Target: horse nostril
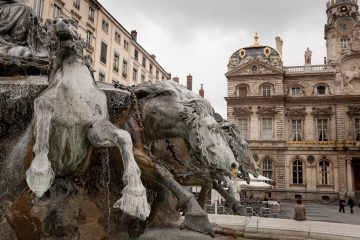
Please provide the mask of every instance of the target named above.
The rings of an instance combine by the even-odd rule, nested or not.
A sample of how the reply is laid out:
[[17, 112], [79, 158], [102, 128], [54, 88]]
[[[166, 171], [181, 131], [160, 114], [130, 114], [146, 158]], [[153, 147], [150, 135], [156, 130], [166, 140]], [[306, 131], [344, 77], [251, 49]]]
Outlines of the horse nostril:
[[231, 166], [231, 168], [235, 169], [236, 167], [237, 169], [237, 164], [236, 163], [232, 163]]

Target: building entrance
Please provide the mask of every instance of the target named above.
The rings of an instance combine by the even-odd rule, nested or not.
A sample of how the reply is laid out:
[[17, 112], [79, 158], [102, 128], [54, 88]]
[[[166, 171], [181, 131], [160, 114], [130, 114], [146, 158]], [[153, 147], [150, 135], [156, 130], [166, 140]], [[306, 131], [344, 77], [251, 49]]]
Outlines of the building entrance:
[[353, 177], [354, 183], [354, 191], [360, 191], [360, 159], [353, 159], [352, 162], [354, 178]]

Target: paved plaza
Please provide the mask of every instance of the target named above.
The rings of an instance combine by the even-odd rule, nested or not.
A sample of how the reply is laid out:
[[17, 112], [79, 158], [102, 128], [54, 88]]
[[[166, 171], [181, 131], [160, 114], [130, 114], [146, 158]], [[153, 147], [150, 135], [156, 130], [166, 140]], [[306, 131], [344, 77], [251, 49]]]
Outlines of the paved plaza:
[[[303, 203], [305, 207], [307, 215], [307, 219], [311, 221], [316, 221], [337, 223], [352, 224], [360, 225], [360, 209], [358, 205], [354, 205], [354, 213], [351, 215], [349, 206], [345, 206], [345, 213], [339, 213], [339, 209], [338, 202], [336, 201], [328, 204], [324, 203], [306, 202]], [[281, 204], [281, 210], [279, 218], [292, 219], [294, 212], [293, 208], [294, 202], [290, 201], [282, 201]]]

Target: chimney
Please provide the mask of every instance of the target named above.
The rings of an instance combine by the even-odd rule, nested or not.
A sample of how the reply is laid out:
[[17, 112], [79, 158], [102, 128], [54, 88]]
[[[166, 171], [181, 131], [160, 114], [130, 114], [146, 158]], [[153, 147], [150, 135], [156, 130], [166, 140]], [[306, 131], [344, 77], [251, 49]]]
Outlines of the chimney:
[[281, 58], [282, 57], [283, 41], [279, 36], [277, 36], [275, 37], [276, 45], [276, 49], [280, 54]]
[[137, 31], [136, 30], [132, 30], [131, 32], [131, 36], [134, 41], [137, 41]]
[[201, 84], [201, 87], [199, 91], [199, 95], [203, 98], [204, 98], [204, 95], [203, 84]]
[[192, 76], [189, 74], [187, 77], [187, 89], [191, 91], [192, 91]]
[[172, 80], [178, 83], [179, 83], [179, 77], [173, 77], [173, 79]]
[[156, 60], [156, 56], [153, 54], [151, 54], [150, 57], [154, 60]]

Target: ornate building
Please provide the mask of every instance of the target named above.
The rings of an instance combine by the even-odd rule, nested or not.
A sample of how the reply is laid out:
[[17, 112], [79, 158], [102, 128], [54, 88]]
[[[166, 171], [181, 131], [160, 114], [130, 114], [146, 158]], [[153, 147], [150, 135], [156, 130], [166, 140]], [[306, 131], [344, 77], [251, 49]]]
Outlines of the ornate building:
[[172, 78], [170, 74], [166, 72], [156, 60], [155, 55], [149, 53], [137, 42], [137, 32], [134, 30], [129, 32], [96, 0], [26, 0], [25, 2], [34, 9], [34, 11], [42, 20], [51, 19], [62, 16], [74, 19], [78, 26], [78, 31], [86, 42], [86, 52], [91, 58], [93, 62], [95, 72], [95, 80], [110, 83], [115, 80], [125, 85], [135, 85], [145, 81], [155, 82]]
[[226, 75], [228, 86], [227, 104], [228, 120], [238, 124], [246, 137], [259, 164], [263, 175], [274, 180], [274, 187], [271, 193], [271, 198], [284, 199], [292, 199], [298, 197], [305, 199], [320, 200], [334, 199], [344, 195], [352, 196], [360, 194], [360, 16], [358, 9], [357, 0], [332, 0], [327, 3], [328, 20], [325, 26], [325, 36], [327, 47], [327, 57], [324, 65], [311, 65], [311, 51], [307, 49], [304, 56], [306, 61], [303, 66], [284, 67], [282, 60], [282, 40], [276, 36], [276, 49], [260, 45], [256, 35], [254, 45], [237, 50], [230, 58]]

